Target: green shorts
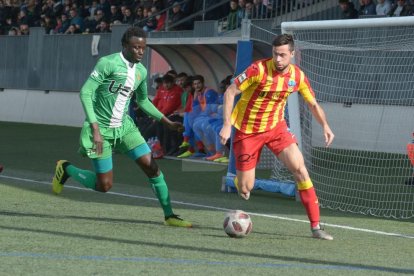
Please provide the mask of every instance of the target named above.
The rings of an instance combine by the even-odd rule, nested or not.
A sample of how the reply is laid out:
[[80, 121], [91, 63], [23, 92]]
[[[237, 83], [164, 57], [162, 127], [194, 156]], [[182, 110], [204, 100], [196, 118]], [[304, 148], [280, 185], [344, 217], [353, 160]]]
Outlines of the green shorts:
[[100, 127], [100, 131], [103, 141], [103, 150], [101, 155], [97, 155], [95, 151], [95, 146], [93, 142], [93, 134], [89, 123], [85, 122], [81, 131], [80, 138], [80, 147], [79, 151], [81, 155], [86, 156], [92, 159], [105, 159], [112, 156], [113, 152], [125, 153], [141, 145], [146, 142], [131, 118], [127, 116], [122, 125], [117, 128], [110, 128]]

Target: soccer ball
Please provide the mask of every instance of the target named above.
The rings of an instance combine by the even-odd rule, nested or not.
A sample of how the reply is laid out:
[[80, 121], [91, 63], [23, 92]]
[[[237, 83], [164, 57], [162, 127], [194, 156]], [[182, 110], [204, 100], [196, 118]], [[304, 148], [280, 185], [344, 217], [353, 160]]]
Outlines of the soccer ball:
[[233, 210], [226, 213], [223, 225], [224, 230], [227, 235], [234, 238], [242, 238], [248, 235], [252, 230], [252, 222], [249, 215], [243, 211], [239, 210]]

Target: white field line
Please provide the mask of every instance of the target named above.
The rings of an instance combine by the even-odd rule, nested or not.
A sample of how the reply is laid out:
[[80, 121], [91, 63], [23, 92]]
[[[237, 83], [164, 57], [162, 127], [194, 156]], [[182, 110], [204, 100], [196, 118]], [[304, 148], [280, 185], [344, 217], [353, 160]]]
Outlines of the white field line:
[[[392, 236], [411, 239], [414, 239], [414, 236], [397, 233], [387, 232], [368, 229], [354, 227], [343, 225], [324, 223], [323, 225], [331, 227], [356, 231], [369, 233], [388, 236]], [[195, 207], [215, 210], [226, 211], [231, 210], [229, 209], [220, 207], [198, 204], [172, 200], [171, 203], [182, 205]], [[292, 218], [266, 214], [256, 213], [249, 212], [251, 215], [270, 218], [289, 221], [295, 222], [306, 223], [310, 223], [306, 220], [296, 219]], [[112, 192], [105, 193], [108, 194], [125, 197], [141, 199], [154, 201], [158, 201], [157, 198], [126, 194], [122, 193]], [[50, 182], [34, 180], [23, 178], [0, 175], [0, 178], [12, 179], [15, 180], [41, 184], [46, 185], [51, 185]], [[92, 190], [85, 188], [67, 185], [65, 185], [65, 188], [76, 189], [81, 190], [92, 191]]]

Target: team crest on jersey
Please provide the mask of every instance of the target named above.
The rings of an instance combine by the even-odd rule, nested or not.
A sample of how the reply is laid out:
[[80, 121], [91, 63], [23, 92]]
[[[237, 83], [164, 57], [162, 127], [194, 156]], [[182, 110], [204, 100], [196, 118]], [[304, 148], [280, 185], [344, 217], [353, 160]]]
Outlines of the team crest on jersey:
[[138, 74], [137, 73], [136, 78], [139, 82], [141, 79], [141, 78], [140, 74]]
[[241, 83], [248, 78], [247, 77], [247, 76], [245, 72], [244, 72], [237, 77], [239, 83]]
[[292, 92], [294, 88], [296, 85], [296, 84], [295, 80], [291, 80], [293, 79], [289, 80], [288, 85], [288, 92]]

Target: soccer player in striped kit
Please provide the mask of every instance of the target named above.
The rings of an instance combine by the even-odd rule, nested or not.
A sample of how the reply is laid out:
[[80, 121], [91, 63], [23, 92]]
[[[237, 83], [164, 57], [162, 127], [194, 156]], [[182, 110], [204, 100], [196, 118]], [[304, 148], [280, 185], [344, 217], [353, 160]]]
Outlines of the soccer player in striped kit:
[[[312, 237], [331, 241], [333, 237], [320, 228], [320, 215], [318, 199], [306, 167], [303, 156], [297, 145], [297, 141], [293, 134], [289, 131], [284, 116], [284, 111], [288, 96], [297, 90], [304, 99], [313, 115], [323, 128], [326, 146], [330, 145], [335, 137], [328, 123], [324, 111], [317, 102], [313, 91], [307, 78], [298, 66], [291, 64], [291, 59], [294, 55], [294, 41], [291, 35], [283, 34], [275, 37], [272, 43], [272, 58], [265, 59], [254, 62], [243, 72], [234, 79], [234, 83], [230, 85], [224, 96], [223, 115], [224, 124], [220, 132], [221, 141], [224, 145], [231, 135], [231, 124], [235, 127], [236, 131], [232, 142], [234, 154], [236, 161], [236, 172], [235, 185], [240, 194], [244, 199], [248, 200], [255, 181], [255, 168], [260, 156], [262, 148], [266, 145], [284, 164], [292, 173], [296, 181], [300, 197], [310, 221]], [[233, 110], [234, 97], [241, 93], [241, 96]]]
[[141, 63], [146, 45], [146, 34], [141, 28], [131, 27], [124, 32], [122, 39], [122, 51], [101, 58], [80, 91], [80, 96], [86, 117], [80, 136], [80, 152], [91, 159], [95, 171], [84, 170], [77, 167], [65, 160], [58, 160], [52, 183], [53, 193], [60, 194], [67, 179], [71, 177], [84, 186], [100, 192], [106, 192], [112, 188], [113, 176], [112, 154], [113, 150], [125, 154], [132, 160], [144, 171], [163, 209], [165, 220], [165, 225], [183, 227], [192, 227], [191, 223], [182, 219], [174, 214], [171, 206], [169, 192], [163, 175], [153, 158], [146, 142], [130, 117], [127, 113], [131, 97], [135, 93], [138, 106], [151, 117], [163, 123], [173, 130], [182, 131], [183, 127], [181, 123], [173, 122], [166, 117], [148, 100], [147, 89], [147, 70]]

